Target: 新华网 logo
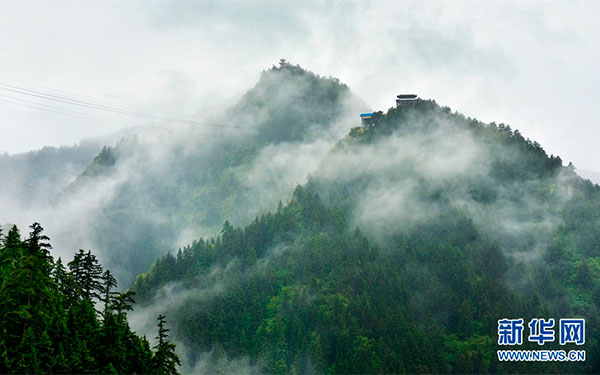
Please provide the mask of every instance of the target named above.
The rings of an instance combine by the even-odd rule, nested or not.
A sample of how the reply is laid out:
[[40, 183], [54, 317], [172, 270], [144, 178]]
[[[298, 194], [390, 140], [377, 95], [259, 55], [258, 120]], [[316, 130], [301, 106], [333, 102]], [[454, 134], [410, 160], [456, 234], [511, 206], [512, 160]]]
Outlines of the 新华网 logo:
[[[519, 345], [523, 344], [523, 336], [526, 325], [528, 329], [527, 341], [541, 345], [556, 341], [556, 335], [558, 331], [559, 344], [564, 345], [568, 344], [585, 345], [585, 319], [581, 318], [576, 318], [560, 319], [557, 328], [555, 319], [533, 318], [526, 324], [523, 318], [513, 319], [505, 318], [498, 320], [498, 345]], [[564, 350], [498, 350], [498, 359], [501, 361], [585, 361], [585, 350], [572, 350], [568, 352]]]

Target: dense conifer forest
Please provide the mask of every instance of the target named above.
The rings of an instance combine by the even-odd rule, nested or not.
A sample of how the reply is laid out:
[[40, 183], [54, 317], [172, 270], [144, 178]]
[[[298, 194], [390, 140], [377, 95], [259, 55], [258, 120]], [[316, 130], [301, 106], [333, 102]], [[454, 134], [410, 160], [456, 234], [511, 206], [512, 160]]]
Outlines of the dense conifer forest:
[[0, 241], [0, 373], [59, 374], [125, 373], [156, 374], [176, 374], [180, 361], [174, 350], [175, 345], [168, 341], [168, 332], [163, 314], [158, 317], [158, 329], [157, 344], [152, 347], [146, 337], [141, 337], [132, 332], [127, 321], [127, 312], [133, 309], [135, 293], [129, 291], [121, 293], [116, 290], [117, 282], [108, 269], [104, 270], [92, 252], [81, 250], [65, 265], [59, 257], [55, 262], [49, 252], [51, 246], [39, 223], [33, 223], [28, 237], [23, 240], [17, 227], [13, 226]]
[[[354, 129], [329, 154], [305, 186], [297, 186], [291, 201], [272, 212], [261, 215], [245, 227], [235, 228], [226, 221], [218, 237], [199, 240], [158, 260], [150, 271], [138, 277], [133, 287], [144, 306], [168, 293], [177, 302], [166, 309], [173, 318], [174, 335], [187, 347], [188, 362], [195, 363], [199, 353], [212, 351], [225, 358], [248, 358], [249, 368], [270, 373], [502, 373], [599, 372], [598, 330], [600, 243], [595, 233], [599, 227], [600, 187], [578, 177], [571, 166], [563, 167], [560, 157], [547, 155], [540, 145], [521, 136], [505, 124], [485, 124], [450, 111], [432, 101], [420, 101], [409, 108], [395, 108]], [[587, 361], [576, 363], [498, 362], [498, 320], [507, 317], [533, 318], [541, 316], [554, 318], [585, 317], [587, 326], [586, 337]], [[398, 202], [413, 215], [426, 215], [423, 219], [399, 215], [360, 216], [381, 204], [379, 186], [408, 186], [418, 180], [418, 186], [408, 194], [409, 203]], [[439, 147], [449, 147], [448, 160], [472, 146], [476, 154], [460, 172], [446, 172], [462, 160], [438, 161], [440, 170], [423, 171], [432, 167], [426, 158], [439, 156]], [[387, 148], [391, 139], [399, 140], [394, 146], [418, 145], [414, 158], [393, 160], [396, 151]], [[538, 344], [524, 343], [523, 349], [538, 349]], [[394, 196], [385, 196], [384, 203], [393, 206]], [[552, 342], [543, 349], [565, 349]]]
[[[38, 223], [24, 240], [15, 226], [3, 227], [0, 250], [0, 373], [328, 373], [600, 373], [600, 187], [578, 176], [574, 168], [506, 124], [483, 123], [424, 99], [376, 113], [359, 124], [358, 115], [365, 108], [338, 79], [322, 77], [284, 61], [261, 74], [259, 83], [213, 122], [230, 125], [181, 139], [174, 137], [153, 142], [133, 138], [103, 148], [53, 202], [58, 207], [74, 206], [70, 211], [55, 211], [56, 219], [78, 218], [83, 204], [100, 203], [80, 216], [87, 224], [80, 240], [98, 245], [98, 254], [81, 250], [66, 264], [50, 255], [50, 244]], [[498, 359], [498, 320], [505, 318], [585, 318], [585, 345], [546, 343], [542, 349], [587, 350], [586, 362], [503, 362]], [[98, 192], [99, 200], [73, 203], [68, 199]], [[541, 349], [526, 337], [519, 349]], [[158, 332], [151, 342], [140, 333]], [[99, 258], [113, 270], [114, 274], [100, 266]]]

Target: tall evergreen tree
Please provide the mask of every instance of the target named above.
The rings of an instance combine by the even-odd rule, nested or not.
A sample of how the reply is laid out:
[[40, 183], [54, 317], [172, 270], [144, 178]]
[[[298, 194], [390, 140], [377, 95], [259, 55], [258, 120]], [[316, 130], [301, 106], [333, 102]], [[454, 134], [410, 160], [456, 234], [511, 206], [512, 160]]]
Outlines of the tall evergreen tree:
[[117, 287], [117, 282], [116, 280], [109, 270], [105, 270], [102, 276], [102, 293], [101, 300], [104, 304], [104, 314], [105, 319], [108, 312], [111, 308], [112, 303], [114, 296], [117, 292], [112, 292], [112, 289]]
[[156, 338], [158, 341], [154, 347], [155, 351], [152, 361], [152, 372], [155, 374], [167, 374], [172, 375], [179, 374], [176, 367], [181, 365], [180, 359], [175, 352], [175, 345], [169, 342], [167, 332], [170, 330], [165, 327], [165, 315], [158, 315], [158, 334]]
[[[91, 251], [85, 252], [81, 250], [69, 264], [70, 273], [64, 266], [60, 257], [55, 264], [49, 252], [51, 247], [39, 223], [33, 223], [31, 232], [26, 240], [21, 240], [18, 229], [14, 226], [0, 243], [0, 255], [3, 271], [0, 275], [0, 373], [148, 373], [151, 368], [152, 351], [147, 341], [135, 335], [128, 325], [125, 312], [132, 310], [133, 292], [117, 293], [112, 290], [116, 285], [116, 281], [108, 271], [101, 275], [102, 268]], [[104, 314], [99, 314], [95, 308], [99, 296], [101, 301], [106, 301]]]
[[61, 296], [63, 307], [67, 311], [75, 302], [77, 297], [75, 289], [75, 285], [72, 274], [68, 272], [63, 263], [61, 258], [59, 257], [54, 266], [54, 270], [52, 276], [57, 286]]
[[[53, 267], [52, 260], [48, 249], [52, 247], [47, 241], [48, 237], [41, 234], [43, 229], [37, 222], [30, 226], [32, 230], [27, 240], [21, 243], [23, 251], [14, 268], [7, 276], [0, 288], [0, 327], [3, 332], [3, 341], [13, 362], [19, 365], [27, 355], [35, 355], [35, 353], [17, 349], [23, 345], [26, 338], [30, 341], [36, 337], [40, 337], [47, 328], [47, 324], [57, 312], [58, 302], [58, 291], [50, 273]], [[18, 242], [13, 238], [13, 246], [19, 246]], [[14, 233], [18, 233], [15, 229]]]
[[99, 263], [95, 255], [89, 250], [86, 252], [81, 248], [72, 261], [68, 263], [69, 269], [70, 269], [74, 279], [75, 285], [79, 294], [82, 299], [100, 299], [102, 290], [102, 267]]
[[2, 239], [2, 245], [0, 248], [0, 282], [13, 270], [19, 257], [23, 254], [23, 248], [24, 244], [21, 240], [19, 231], [17, 227], [13, 226], [9, 231], [6, 237]]

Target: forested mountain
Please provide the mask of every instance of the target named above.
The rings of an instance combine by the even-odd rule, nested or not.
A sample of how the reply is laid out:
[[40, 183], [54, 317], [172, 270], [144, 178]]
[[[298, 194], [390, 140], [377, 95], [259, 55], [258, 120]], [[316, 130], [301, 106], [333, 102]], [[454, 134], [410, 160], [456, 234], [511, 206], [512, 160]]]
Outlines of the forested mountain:
[[[65, 191], [69, 195], [86, 198], [89, 202], [74, 202], [68, 197], [58, 197], [61, 205], [83, 207], [86, 225], [74, 224], [80, 229], [72, 240], [78, 245], [97, 249], [103, 262], [112, 268], [123, 283], [131, 283], [137, 274], [147, 270], [155, 259], [177, 243], [184, 244], [202, 235], [216, 235], [226, 218], [236, 225], [248, 224], [257, 215], [274, 206], [281, 200], [289, 199], [296, 184], [306, 182], [306, 177], [335, 142], [341, 138], [356, 122], [354, 113], [349, 121], [348, 112], [366, 108], [350, 92], [347, 86], [332, 78], [321, 77], [282, 60], [279, 65], [263, 72], [258, 83], [234, 105], [221, 114], [204, 119], [188, 134], [162, 136], [154, 140], [128, 139], [112, 147], [105, 147], [85, 170]], [[299, 156], [309, 155], [309, 161], [293, 168], [288, 165]], [[94, 206], [95, 201], [103, 204]]]
[[[49, 160], [31, 164], [42, 168], [35, 178], [55, 181], [62, 188], [53, 193], [52, 205], [42, 213], [59, 244], [54, 254], [70, 254], [79, 247], [95, 249], [97, 255], [81, 250], [66, 266], [50, 257], [48, 242], [37, 223], [24, 241], [16, 228], [7, 226], [0, 242], [0, 372], [173, 373], [178, 359], [166, 335], [169, 328], [182, 361], [182, 373], [600, 373], [599, 329], [600, 275], [600, 187], [576, 175], [575, 169], [505, 124], [484, 124], [426, 99], [376, 114], [358, 126], [358, 114], [367, 109], [338, 79], [321, 77], [284, 61], [261, 74], [258, 84], [222, 114], [207, 116], [186, 129], [152, 138], [134, 136], [75, 157], [79, 173], [67, 181], [57, 180], [53, 168], [84, 149], [45, 150]], [[547, 343], [542, 349], [586, 349], [586, 362], [499, 362], [496, 356], [499, 318], [586, 318], [586, 345]], [[159, 317], [159, 334], [153, 352], [148, 341], [134, 333], [155, 332], [155, 317]], [[2, 156], [4, 170], [15, 168], [14, 157]], [[518, 349], [540, 349], [537, 344], [526, 343]], [[130, 311], [133, 291], [139, 304]], [[25, 172], [19, 183], [32, 183]], [[117, 290], [116, 279], [130, 290]], [[113, 271], [104, 273], [100, 260]]]
[[592, 171], [586, 170], [577, 169], [577, 173], [582, 177], [586, 179], [588, 179], [592, 182], [597, 184], [600, 183], [600, 173]]
[[93, 157], [103, 147], [99, 140], [85, 140], [74, 146], [64, 146], [59, 148], [51, 147], [45, 147], [41, 150], [12, 155], [4, 154], [0, 155], [0, 196], [3, 204], [0, 208], [4, 211], [11, 211], [18, 207], [29, 209], [41, 204], [45, 204], [54, 199], [55, 195], [75, 176], [82, 171]]
[[[485, 124], [421, 99], [414, 105], [392, 109], [355, 128], [323, 157], [306, 184], [297, 187], [291, 200], [273, 212], [260, 214], [250, 225], [236, 228], [226, 220], [218, 237], [199, 240], [158, 260], [148, 272], [138, 277], [133, 287], [142, 302], [138, 313], [169, 311], [175, 339], [182, 343], [184, 358], [190, 369], [212, 372], [244, 371], [278, 373], [471, 373], [500, 372], [537, 373], [600, 373], [598, 313], [600, 306], [600, 187], [580, 178], [556, 156], [548, 156], [541, 146], [503, 124]], [[587, 349], [587, 362], [499, 362], [496, 357], [498, 320], [507, 317], [529, 319], [537, 317], [559, 318], [582, 317], [586, 319], [586, 346], [546, 344], [543, 349]], [[525, 343], [520, 349], [538, 349], [537, 344]]]
[[119, 293], [115, 289], [118, 283], [108, 270], [103, 270], [95, 255], [88, 251], [79, 250], [66, 267], [60, 258], [55, 262], [49, 251], [51, 247], [39, 223], [33, 223], [28, 239], [22, 240], [18, 229], [14, 225], [0, 241], [0, 373], [86, 373], [138, 373], [175, 374], [179, 359], [174, 351], [174, 344], [169, 342], [164, 316], [159, 316], [157, 342], [153, 352], [147, 339], [132, 332], [127, 321], [126, 312], [132, 310], [134, 292]]

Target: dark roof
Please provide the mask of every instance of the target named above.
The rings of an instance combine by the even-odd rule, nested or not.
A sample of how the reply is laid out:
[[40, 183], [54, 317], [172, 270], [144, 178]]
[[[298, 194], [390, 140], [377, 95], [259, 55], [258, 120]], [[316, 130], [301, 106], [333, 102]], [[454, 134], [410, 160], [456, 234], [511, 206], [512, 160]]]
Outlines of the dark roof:
[[402, 95], [397, 95], [397, 98], [400, 99], [416, 99], [417, 97], [417, 95], [415, 94], [400, 94]]

